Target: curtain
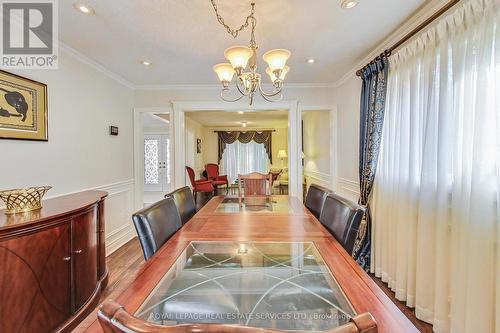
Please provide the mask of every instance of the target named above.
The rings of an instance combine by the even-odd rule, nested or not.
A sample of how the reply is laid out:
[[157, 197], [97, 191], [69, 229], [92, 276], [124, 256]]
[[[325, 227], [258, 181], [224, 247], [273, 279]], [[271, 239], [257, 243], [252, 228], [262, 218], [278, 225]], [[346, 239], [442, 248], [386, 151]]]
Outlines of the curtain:
[[361, 267], [368, 271], [370, 269], [371, 253], [371, 216], [369, 204], [369, 200], [372, 189], [375, 176], [380, 146], [381, 136], [383, 125], [387, 85], [386, 85], [388, 66], [388, 58], [383, 54], [367, 66], [361, 70], [362, 85], [360, 115], [359, 179], [360, 183], [360, 196], [359, 203], [366, 208], [366, 212], [360, 225], [352, 254], [353, 257]]
[[231, 144], [237, 141], [244, 143], [248, 143], [253, 141], [259, 144], [263, 144], [268, 156], [270, 163], [272, 163], [272, 131], [243, 131], [245, 132], [235, 131], [228, 132], [224, 131], [220, 131], [218, 134], [218, 158], [219, 164], [221, 160], [227, 144]]
[[386, 282], [396, 294], [396, 298], [415, 308], [417, 318], [433, 324], [435, 332], [466, 332], [477, 333], [500, 332], [500, 205], [500, 37], [498, 4], [491, 0], [468, 0], [461, 3], [450, 13], [405, 47], [392, 56], [382, 141], [373, 199], [372, 272]]
[[246, 143], [242, 143], [238, 141], [227, 145], [222, 157], [222, 161], [221, 166], [223, 174], [227, 174], [229, 182], [232, 183], [238, 178], [238, 174], [247, 174], [252, 172], [267, 173], [268, 171], [268, 156], [264, 144], [259, 144], [253, 141]]

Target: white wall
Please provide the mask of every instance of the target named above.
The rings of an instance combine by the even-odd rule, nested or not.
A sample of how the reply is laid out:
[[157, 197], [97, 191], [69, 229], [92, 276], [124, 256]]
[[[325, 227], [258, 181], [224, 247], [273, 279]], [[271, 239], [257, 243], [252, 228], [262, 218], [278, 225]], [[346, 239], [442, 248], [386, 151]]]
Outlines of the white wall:
[[339, 86], [333, 89], [334, 102], [337, 106], [338, 118], [338, 149], [337, 192], [354, 200], [358, 200], [359, 192], [358, 167], [359, 137], [359, 122], [360, 104], [361, 80], [357, 76], [353, 75]]
[[308, 186], [312, 183], [318, 184], [331, 189], [332, 181], [331, 166], [333, 162], [331, 159], [330, 135], [337, 135], [331, 132], [331, 112], [325, 111], [309, 111], [302, 114], [303, 124], [303, 151], [305, 155], [304, 162], [303, 172], [305, 176], [307, 185]]
[[[132, 152], [133, 142], [132, 121], [133, 91], [105, 75], [101, 72], [61, 50], [58, 70], [31, 70], [16, 71], [17, 74], [46, 83], [48, 87], [48, 142], [0, 140], [0, 188], [5, 189], [39, 185], [50, 185], [54, 187], [48, 192], [47, 198], [88, 189], [102, 189], [110, 192], [106, 208], [106, 237], [108, 253], [115, 249], [133, 236], [133, 231], [130, 215], [133, 204], [133, 175]], [[119, 136], [109, 136], [109, 125], [119, 126]]]
[[[202, 153], [197, 153], [196, 147], [197, 145], [197, 139], [202, 139], [202, 145], [203, 143], [204, 129], [202, 125], [195, 121], [185, 116], [185, 123], [186, 161], [186, 165], [194, 169], [196, 179], [200, 178], [200, 174], [204, 169], [204, 165], [203, 152], [204, 150], [202, 146]], [[188, 179], [186, 184], [190, 184]]]

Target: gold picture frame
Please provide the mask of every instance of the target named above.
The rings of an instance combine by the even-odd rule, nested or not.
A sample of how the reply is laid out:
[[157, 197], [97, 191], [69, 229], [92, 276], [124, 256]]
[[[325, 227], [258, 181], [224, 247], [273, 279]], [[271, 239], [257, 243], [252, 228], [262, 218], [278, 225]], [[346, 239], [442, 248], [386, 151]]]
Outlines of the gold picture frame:
[[31, 140], [40, 141], [48, 141], [48, 123], [47, 100], [47, 85], [43, 83], [14, 74], [0, 70], [0, 139], [7, 139]]

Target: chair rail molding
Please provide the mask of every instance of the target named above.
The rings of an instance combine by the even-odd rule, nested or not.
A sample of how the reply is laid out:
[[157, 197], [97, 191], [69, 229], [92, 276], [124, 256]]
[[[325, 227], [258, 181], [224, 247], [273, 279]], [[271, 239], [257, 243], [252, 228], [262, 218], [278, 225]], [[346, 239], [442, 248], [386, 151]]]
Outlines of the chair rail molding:
[[333, 182], [333, 178], [331, 174], [317, 171], [304, 169], [304, 174], [307, 180], [307, 185], [309, 185], [313, 183], [329, 188], [332, 186]]
[[94, 188], [96, 190], [100, 190], [108, 192], [108, 196], [105, 202], [105, 228], [106, 255], [108, 256], [131, 239], [135, 237], [135, 231], [131, 220], [131, 216], [134, 211], [134, 178], [126, 181], [105, 185]]
[[339, 193], [349, 197], [351, 200], [356, 201], [358, 200], [360, 194], [359, 190], [359, 186], [360, 186], [358, 181], [348, 179], [340, 177], [338, 177], [337, 180], [337, 189]]
[[323, 186], [330, 187], [332, 184], [332, 175], [328, 173], [319, 171], [311, 170], [304, 169], [304, 174], [305, 176], [323, 183], [324, 184], [318, 184]]

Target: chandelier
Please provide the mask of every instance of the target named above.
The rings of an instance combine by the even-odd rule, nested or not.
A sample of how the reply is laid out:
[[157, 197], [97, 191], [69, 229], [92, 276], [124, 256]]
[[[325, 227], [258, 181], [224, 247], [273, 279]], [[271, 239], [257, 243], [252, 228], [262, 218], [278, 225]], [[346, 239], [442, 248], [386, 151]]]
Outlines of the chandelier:
[[[240, 32], [250, 25], [251, 27], [251, 37], [249, 46], [234, 46], [225, 50], [224, 56], [230, 62], [217, 64], [213, 67], [223, 87], [220, 95], [223, 100], [229, 102], [234, 102], [238, 101], [244, 97], [248, 97], [250, 106], [252, 105], [255, 93], [258, 91], [263, 98], [270, 102], [275, 102], [282, 99], [282, 92], [283, 82], [290, 69], [286, 64], [291, 54], [287, 49], [273, 49], [263, 54], [263, 59], [268, 65], [266, 72], [271, 80], [273, 87], [272, 91], [266, 92], [262, 86], [261, 74], [257, 73], [257, 52], [258, 46], [255, 40], [255, 29], [257, 22], [254, 15], [255, 11], [255, 3], [251, 3], [251, 12], [247, 17], [245, 21], [239, 28], [235, 29], [230, 28], [219, 13], [216, 5], [215, 0], [211, 0], [218, 22], [223, 26], [230, 35], [236, 38]], [[235, 73], [236, 75], [235, 84], [238, 96], [232, 98], [228, 95], [231, 91], [230, 86]]]

